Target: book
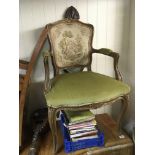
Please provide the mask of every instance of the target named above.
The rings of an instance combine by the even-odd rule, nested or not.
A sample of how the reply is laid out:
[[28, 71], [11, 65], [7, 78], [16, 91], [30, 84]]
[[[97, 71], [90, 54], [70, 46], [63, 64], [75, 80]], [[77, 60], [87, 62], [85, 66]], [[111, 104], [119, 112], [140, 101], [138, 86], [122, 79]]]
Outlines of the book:
[[84, 125], [96, 125], [97, 123], [95, 119], [92, 120], [88, 121], [84, 121], [79, 123], [74, 124], [76, 123], [72, 124], [68, 124], [68, 127], [72, 127], [82, 125], [86, 124]]
[[81, 133], [70, 135], [70, 138], [80, 137], [84, 137], [92, 135], [97, 135], [97, 130], [95, 131], [90, 131], [82, 133]]
[[95, 119], [95, 118], [94, 114], [90, 111], [89, 110], [81, 111], [67, 111], [66, 109], [65, 113], [67, 117], [68, 121], [68, 124], [69, 122], [71, 126], [71, 123], [77, 123], [85, 121], [89, 121], [90, 120]]
[[72, 138], [72, 141], [75, 142], [81, 140], [91, 139], [98, 138], [98, 135], [94, 135], [92, 136], [84, 137], [76, 138]]
[[71, 135], [72, 134], [81, 133], [91, 131], [95, 131], [97, 129], [94, 127], [92, 128], [83, 128], [72, 130], [69, 131]]
[[94, 117], [91, 117], [84, 120], [81, 120], [73, 122], [67, 123], [69, 125], [79, 124], [85, 122], [89, 122], [95, 120]]
[[91, 120], [93, 121], [79, 123], [71, 125], [66, 125], [70, 130], [73, 129], [85, 127], [89, 126], [93, 126], [97, 125], [97, 122], [95, 120]]
[[64, 116], [64, 126], [66, 127], [69, 134], [70, 140], [74, 142], [74, 141], [83, 140], [89, 139], [98, 138], [98, 132], [97, 123], [95, 119], [95, 115], [90, 111], [88, 110], [84, 110], [86, 111], [65, 111]]
[[80, 125], [78, 126], [68, 127], [69, 130], [77, 129], [84, 128], [91, 129], [95, 126], [93, 125]]

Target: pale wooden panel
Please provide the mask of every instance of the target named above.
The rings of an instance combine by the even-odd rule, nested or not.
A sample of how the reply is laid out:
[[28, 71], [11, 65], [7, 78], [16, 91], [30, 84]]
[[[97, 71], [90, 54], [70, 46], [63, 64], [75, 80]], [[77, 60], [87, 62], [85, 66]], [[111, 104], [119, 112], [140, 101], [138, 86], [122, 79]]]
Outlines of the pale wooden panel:
[[120, 53], [122, 44], [122, 41], [123, 37], [122, 39], [123, 27], [123, 12], [124, 14], [123, 9], [124, 4], [122, 3], [125, 3], [120, 1], [122, 0], [117, 0], [115, 6], [116, 7], [115, 12], [115, 27], [114, 36], [115, 34], [114, 40], [115, 38], [113, 46], [113, 50]]
[[22, 58], [20, 57], [24, 58], [27, 56], [25, 54], [27, 53], [23, 51], [25, 51], [25, 48], [23, 42], [23, 32], [22, 34], [24, 26], [23, 23], [23, 17], [22, 19], [23, 15], [22, 17], [23, 13], [23, 8], [22, 10], [23, 6], [22, 8], [22, 3], [20, 0], [19, 7], [19, 20], [20, 18], [19, 23], [19, 58]]
[[[97, 14], [98, 16], [97, 11], [98, 7], [97, 3], [98, 5], [98, 1], [95, 1], [91, 0], [87, 2], [88, 8], [88, 23], [91, 23], [94, 27], [94, 31], [93, 46], [95, 48], [97, 48]], [[97, 70], [97, 55], [95, 54], [93, 54], [92, 61], [92, 71], [96, 72]], [[93, 110], [93, 111], [96, 115], [97, 111], [97, 110]]]
[[[90, 0], [89, 2], [88, 0], [88, 22], [91, 23], [94, 27], [94, 31], [93, 46], [95, 48], [97, 48], [97, 7], [98, 9], [97, 1]], [[98, 70], [97, 69], [97, 55], [95, 54], [93, 54], [92, 69], [94, 71]]]
[[[31, 1], [21, 1], [20, 4], [20, 48], [20, 58], [25, 60], [29, 60], [32, 54], [34, 47], [43, 28], [47, 23], [52, 22], [55, 20], [55, 8], [54, 10], [55, 7], [50, 0], [45, 0], [43, 4], [41, 0], [35, 0]], [[32, 77], [32, 81], [40, 81], [44, 80], [44, 73], [42, 56], [40, 53], [40, 55], [37, 62], [36, 63]], [[44, 50], [49, 49], [49, 47], [46, 43], [43, 49]]]
[[[130, 10], [129, 0], [125, 1], [121, 0], [112, 0], [107, 2], [107, 17], [108, 15], [107, 24], [107, 48], [109, 48], [117, 52], [119, 52], [125, 54], [128, 52], [127, 46], [128, 46], [128, 37], [129, 27], [125, 24], [129, 23], [126, 21], [129, 20], [129, 8]], [[113, 61], [111, 58], [107, 57], [106, 60], [106, 74], [110, 76], [114, 76], [114, 71], [110, 68], [113, 68]], [[111, 106], [107, 106], [104, 110], [110, 112], [111, 110]], [[125, 69], [127, 63], [124, 62], [123, 65]], [[122, 58], [123, 57], [121, 53], [121, 60]]]
[[[134, 0], [129, 0], [127, 1], [126, 1], [125, 5], [122, 11], [123, 12], [124, 12], [123, 16], [124, 20], [123, 31], [123, 37], [126, 39], [122, 41], [122, 51], [121, 55], [120, 68], [122, 72], [123, 76], [123, 80], [130, 85], [131, 89], [130, 98], [130, 102], [129, 109], [127, 114], [128, 118], [125, 119], [129, 119], [129, 117], [129, 115], [131, 119], [134, 119], [134, 114], [135, 108], [134, 110], [135, 102], [134, 90], [135, 84], [135, 68], [134, 70], [135, 62], [135, 56], [134, 41], [135, 43], [134, 36]], [[127, 65], [123, 66], [124, 62]], [[131, 7], [128, 7], [129, 6]]]
[[124, 0], [119, 0], [118, 10], [118, 14], [119, 18], [117, 18], [121, 21], [119, 22], [122, 23], [119, 36], [120, 36], [120, 41], [121, 39], [119, 47], [120, 58], [119, 65], [121, 72], [122, 72], [124, 81], [126, 81], [126, 74], [128, 73], [128, 69], [127, 65], [128, 65], [129, 44], [129, 35], [130, 31], [129, 33], [130, 21], [130, 0], [122, 1]]
[[[104, 7], [104, 16], [105, 14], [103, 22], [104, 22], [106, 23], [101, 26], [105, 25], [104, 26], [104, 32], [103, 30], [104, 34], [104, 38], [103, 36], [104, 40], [105, 46], [107, 49], [108, 45], [108, 39], [107, 41], [108, 36], [107, 38], [109, 31], [108, 25], [109, 27], [108, 22], [110, 17], [111, 19], [111, 15], [109, 15], [109, 9], [108, 11], [109, 7], [108, 9], [109, 1], [107, 0], [105, 2], [104, 0], [104, 5], [102, 7]], [[104, 106], [101, 108], [97, 109], [97, 113], [101, 113], [104, 112], [109, 113], [110, 109], [110, 106]], [[107, 57], [104, 56], [104, 74], [107, 74], [107, 66], [108, 68], [110, 67], [109, 64], [109, 59], [108, 61]], [[103, 64], [100, 63], [102, 62], [101, 60], [101, 56], [97, 56], [97, 60], [98, 60], [97, 62], [98, 66]], [[99, 6], [100, 3], [102, 3], [98, 1], [98, 9], [101, 9], [102, 10], [101, 5]], [[102, 21], [100, 16], [100, 19], [99, 17], [99, 12], [98, 14], [98, 20], [101, 21]], [[96, 69], [100, 70], [99, 69], [101, 66]], [[98, 26], [97, 24], [98, 28], [100, 28], [99, 25]]]
[[[107, 14], [107, 10], [106, 3], [107, 5], [107, 0], [98, 0], [97, 3], [97, 25], [96, 29], [97, 35], [97, 43], [96, 47], [97, 49], [101, 48], [105, 48], [106, 46], [106, 24]], [[96, 72], [104, 74], [105, 73], [106, 65], [106, 61], [105, 56], [100, 54], [96, 54], [96, 59], [97, 57], [96, 64]], [[105, 107], [104, 106], [102, 107], [97, 109], [97, 114], [102, 113], [106, 112], [105, 111]]]
[[62, 19], [65, 11], [68, 6], [69, 8], [69, 5], [67, 5], [67, 0], [54, 0], [55, 2], [55, 21], [60, 20]]
[[[107, 48], [114, 50], [115, 34], [116, 27], [117, 23], [116, 18], [116, 6], [117, 0], [109, 0], [111, 1], [107, 1], [107, 23], [106, 21], [107, 25]], [[107, 57], [106, 58], [106, 75], [113, 76], [113, 60], [111, 58]]]
[[56, 10], [55, 4], [55, 0], [44, 0], [44, 3], [42, 3], [43, 7], [43, 11], [45, 24], [51, 23], [55, 21], [56, 19], [55, 12], [56, 12], [55, 8]]
[[[105, 48], [106, 46], [106, 26], [107, 12], [107, 8], [106, 6], [107, 0], [98, 0], [97, 15], [97, 46], [95, 46], [99, 49], [100, 48]], [[104, 74], [105, 73], [106, 65], [106, 60], [104, 55], [98, 54], [97, 55], [97, 72]]]
[[77, 0], [77, 9], [80, 15], [80, 19], [82, 22], [86, 22], [87, 24], [88, 20], [88, 0], [84, 0], [80, 1], [82, 0]]
[[26, 60], [29, 60], [30, 56], [32, 52], [32, 50], [33, 42], [31, 41], [33, 37], [31, 30], [32, 30], [32, 24], [33, 18], [32, 20], [33, 16], [31, 11], [32, 9], [32, 5], [31, 7], [28, 1], [20, 1], [19, 5], [20, 17], [19, 15], [20, 19], [20, 27], [19, 31], [20, 37], [19, 35], [20, 39], [20, 43], [19, 48], [20, 48], [19, 55], [20, 60], [22, 58]]
[[68, 7], [72, 6], [77, 7], [77, 0], [67, 0], [67, 5]]
[[[113, 51], [115, 39], [115, 32], [116, 20], [115, 22], [116, 15], [115, 17], [116, 11], [116, 2], [118, 1], [114, 0], [107, 0], [106, 5], [106, 11], [107, 9], [106, 16], [107, 16], [106, 21], [106, 48], [112, 49]], [[110, 58], [106, 56], [105, 59], [106, 64], [105, 65], [106, 69], [105, 67], [105, 74], [109, 76], [112, 76], [113, 74], [113, 60]], [[108, 105], [104, 107], [104, 112], [109, 113], [110, 115], [111, 111], [111, 106]]]
[[135, 26], [135, 1], [133, 0], [130, 1], [131, 5], [129, 6], [131, 6], [130, 11], [130, 32], [129, 30], [130, 34], [129, 47], [129, 61], [128, 65], [129, 69], [128, 78], [128, 83], [130, 84], [131, 88], [130, 102], [131, 106], [130, 113], [131, 120], [134, 120], [135, 116], [135, 28], [134, 30]]
[[[41, 25], [41, 29], [40, 27], [38, 31], [37, 32], [35, 28], [34, 35], [38, 35], [35, 40], [37, 41], [38, 37], [39, 37], [41, 31], [46, 24], [50, 22], [51, 21], [47, 21], [47, 19], [49, 20], [47, 16], [49, 15], [50, 17], [50, 13], [55, 13], [53, 12], [47, 12], [47, 11], [45, 12], [47, 5], [49, 5], [47, 0], [45, 0], [44, 4], [43, 5], [41, 0], [38, 1], [34, 0], [32, 4], [30, 5], [32, 5], [34, 9], [33, 8], [34, 22], [34, 26], [35, 24], [38, 30], [38, 27], [37, 26]], [[48, 44], [46, 43], [43, 48], [43, 50], [42, 50], [39, 56], [35, 66], [34, 69], [33, 75], [32, 77], [32, 81], [43, 81], [44, 79], [44, 73], [43, 58], [41, 53], [42, 53], [42, 51], [47, 50], [49, 49]], [[35, 42], [34, 46], [36, 44]]]
[[[129, 30], [130, 8], [130, 0], [125, 0], [127, 1], [121, 0], [117, 0], [115, 6], [116, 7], [115, 12], [116, 12], [115, 17], [116, 18], [115, 23], [116, 26], [114, 31], [115, 35], [114, 40], [114, 44], [108, 44], [109, 47], [113, 47], [115, 51], [119, 52], [120, 54], [120, 59], [119, 64], [121, 72], [123, 73], [124, 81], [127, 82], [126, 77], [124, 77], [129, 75], [127, 75], [128, 71], [127, 65], [128, 63], [128, 56], [129, 50], [128, 52], [129, 40], [128, 42], [129, 36]], [[111, 73], [108, 71], [109, 74], [113, 74]], [[110, 35], [108, 37], [112, 35], [110, 33]], [[110, 40], [108, 39], [107, 39], [108, 41]], [[111, 4], [110, 6], [112, 6]], [[109, 8], [108, 10], [110, 10]], [[111, 28], [110, 30], [112, 30]], [[117, 112], [117, 109], [116, 110]]]

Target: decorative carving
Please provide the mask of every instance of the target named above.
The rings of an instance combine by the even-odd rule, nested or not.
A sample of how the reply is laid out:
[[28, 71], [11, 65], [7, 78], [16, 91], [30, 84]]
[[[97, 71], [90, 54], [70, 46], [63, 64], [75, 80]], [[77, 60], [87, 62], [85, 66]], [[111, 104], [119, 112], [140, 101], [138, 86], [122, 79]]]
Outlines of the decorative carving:
[[80, 19], [80, 16], [76, 8], [72, 6], [70, 6], [66, 11], [64, 15], [64, 18], [71, 19]]

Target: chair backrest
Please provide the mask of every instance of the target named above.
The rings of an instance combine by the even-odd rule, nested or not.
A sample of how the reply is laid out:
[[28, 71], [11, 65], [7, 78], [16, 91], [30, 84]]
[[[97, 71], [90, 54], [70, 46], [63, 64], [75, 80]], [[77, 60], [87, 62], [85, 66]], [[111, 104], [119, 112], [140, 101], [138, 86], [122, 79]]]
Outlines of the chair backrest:
[[52, 51], [53, 59], [55, 67], [59, 69], [73, 67], [78, 67], [80, 66], [87, 67], [92, 64], [91, 63], [91, 57], [92, 45], [93, 33], [94, 29], [92, 25], [84, 23], [74, 19], [64, 19], [52, 24], [47, 25], [48, 30], [48, 34], [52, 48]]

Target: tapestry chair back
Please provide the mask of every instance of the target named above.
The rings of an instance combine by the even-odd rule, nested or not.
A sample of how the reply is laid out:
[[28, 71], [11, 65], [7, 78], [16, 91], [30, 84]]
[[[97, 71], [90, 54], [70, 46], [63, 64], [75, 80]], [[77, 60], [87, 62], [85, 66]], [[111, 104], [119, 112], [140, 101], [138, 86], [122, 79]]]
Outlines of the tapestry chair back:
[[90, 57], [92, 49], [93, 28], [93, 26], [92, 25], [83, 23], [77, 20], [62, 20], [52, 24], [48, 25], [48, 32], [49, 37], [52, 47], [52, 54], [54, 59], [54, 63], [55, 67], [60, 68], [74, 67], [81, 66], [86, 66], [90, 64], [91, 63], [91, 59]]

